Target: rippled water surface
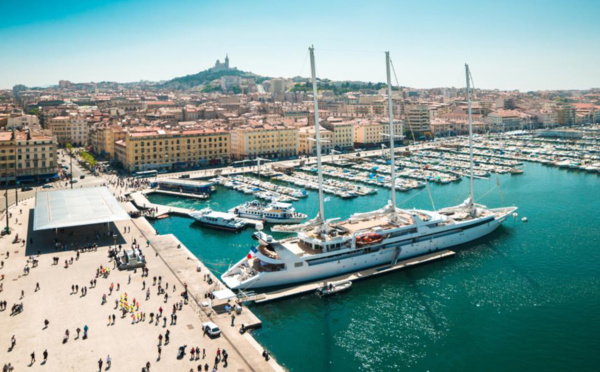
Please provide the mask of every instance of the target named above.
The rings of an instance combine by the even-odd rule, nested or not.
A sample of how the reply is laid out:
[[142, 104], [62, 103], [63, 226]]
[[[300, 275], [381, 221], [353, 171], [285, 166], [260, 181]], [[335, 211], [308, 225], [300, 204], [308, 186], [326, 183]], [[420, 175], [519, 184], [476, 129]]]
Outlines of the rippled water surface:
[[[496, 178], [475, 181], [476, 200], [489, 206], [518, 205], [520, 216], [528, 216], [528, 224], [510, 219], [494, 233], [473, 243], [456, 248], [456, 257], [355, 283], [349, 292], [322, 299], [311, 294], [251, 307], [263, 321], [263, 328], [255, 332], [256, 338], [271, 351], [284, 366], [293, 371], [483, 370], [487, 371], [530, 370], [542, 371], [597, 370], [600, 360], [600, 176], [545, 167], [537, 164], [527, 164], [525, 174], [500, 176], [498, 190]], [[235, 234], [201, 228], [183, 216], [153, 222], [160, 233], [173, 233], [218, 275], [246, 254], [251, 243], [250, 230]], [[209, 201], [198, 201], [158, 195], [151, 196], [153, 203], [200, 208], [207, 206], [222, 212], [252, 198], [235, 191], [220, 188]], [[375, 195], [348, 200], [333, 197], [325, 204], [328, 217], [347, 217], [354, 212], [367, 211], [384, 205], [389, 196], [384, 188]], [[439, 186], [433, 184], [431, 191], [437, 209], [464, 201], [468, 191], [468, 180], [456, 184]], [[397, 194], [403, 207], [432, 208], [426, 189]], [[309, 191], [309, 197], [294, 204], [298, 211], [314, 216], [317, 210], [316, 193]]]

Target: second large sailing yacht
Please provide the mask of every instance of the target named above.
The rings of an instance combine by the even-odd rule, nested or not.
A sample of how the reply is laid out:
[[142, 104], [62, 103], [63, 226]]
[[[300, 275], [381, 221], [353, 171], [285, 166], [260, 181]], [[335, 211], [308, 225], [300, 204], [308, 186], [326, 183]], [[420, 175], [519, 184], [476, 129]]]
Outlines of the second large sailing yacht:
[[[463, 204], [437, 211], [430, 211], [415, 209], [408, 210], [396, 208], [395, 182], [392, 182], [390, 201], [386, 207], [372, 212], [355, 214], [345, 221], [326, 221], [323, 202], [320, 134], [314, 50], [311, 46], [310, 53], [315, 112], [316, 142], [319, 188], [319, 213], [315, 219], [298, 226], [297, 235], [291, 238], [277, 240], [262, 231], [255, 232], [254, 237], [258, 242], [247, 257], [238, 262], [222, 275], [222, 279], [231, 289], [242, 289], [286, 285], [325, 278], [380, 265], [393, 264], [400, 260], [466, 243], [491, 233], [510, 215], [518, 208], [512, 207], [489, 209], [482, 205], [475, 204], [473, 197], [473, 170], [470, 73], [466, 64], [471, 162], [471, 173], [470, 196]], [[389, 52], [386, 52], [386, 61], [390, 131], [391, 178], [395, 181], [394, 146], [395, 140], [393, 118]]]

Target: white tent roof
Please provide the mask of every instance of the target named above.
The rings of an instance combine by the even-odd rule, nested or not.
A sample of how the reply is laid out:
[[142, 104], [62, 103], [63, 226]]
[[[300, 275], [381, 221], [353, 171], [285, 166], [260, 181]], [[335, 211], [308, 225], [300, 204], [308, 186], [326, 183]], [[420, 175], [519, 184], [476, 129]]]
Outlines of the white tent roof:
[[212, 293], [215, 297], [215, 299], [220, 300], [225, 300], [233, 298], [237, 297], [236, 296], [234, 292], [233, 292], [229, 289], [222, 289], [224, 290], [213, 291]]
[[106, 187], [96, 187], [94, 188], [82, 188], [69, 190], [41, 191], [36, 193], [36, 202], [34, 214], [34, 223], [33, 227], [34, 231], [113, 222], [120, 221], [129, 220], [130, 216]]

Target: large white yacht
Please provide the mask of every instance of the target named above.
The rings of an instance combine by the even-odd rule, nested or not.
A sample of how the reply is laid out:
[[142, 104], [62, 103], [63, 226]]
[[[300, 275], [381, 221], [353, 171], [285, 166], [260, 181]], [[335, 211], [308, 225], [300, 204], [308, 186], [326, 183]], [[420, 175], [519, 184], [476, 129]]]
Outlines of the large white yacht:
[[198, 211], [194, 211], [188, 214], [201, 224], [211, 227], [219, 229], [234, 231], [238, 231], [242, 229], [246, 226], [246, 222], [239, 219], [233, 214], [213, 211], [209, 208], [205, 208]]
[[308, 216], [302, 213], [296, 212], [292, 205], [288, 203], [276, 202], [268, 204], [264, 204], [258, 201], [251, 201], [236, 207], [229, 210], [229, 212], [240, 217], [264, 221], [264, 222], [281, 224], [286, 223], [300, 223]]
[[[469, 198], [460, 205], [435, 211], [413, 209], [407, 210], [397, 208], [394, 181], [391, 190], [391, 199], [387, 206], [375, 211], [352, 215], [348, 220], [337, 222], [327, 221], [324, 217], [322, 189], [319, 190], [319, 213], [315, 219], [297, 226], [296, 237], [278, 240], [260, 230], [252, 236], [259, 242], [248, 255], [225, 272], [221, 278], [226, 285], [233, 289], [248, 289], [286, 285], [326, 278], [377, 266], [394, 264], [399, 260], [421, 255], [472, 241], [491, 233], [518, 208], [512, 207], [489, 209], [473, 202], [472, 142], [470, 133], [471, 162], [471, 186]], [[391, 102], [389, 98], [391, 178], [395, 180], [394, 151], [394, 129]], [[322, 184], [318, 107], [318, 103], [315, 98], [316, 145], [319, 174], [319, 183]], [[310, 48], [314, 97], [317, 97], [313, 49]], [[469, 75], [467, 66], [467, 83], [470, 132], [472, 131]], [[388, 80], [388, 97], [391, 97], [390, 67], [389, 54], [386, 53]]]

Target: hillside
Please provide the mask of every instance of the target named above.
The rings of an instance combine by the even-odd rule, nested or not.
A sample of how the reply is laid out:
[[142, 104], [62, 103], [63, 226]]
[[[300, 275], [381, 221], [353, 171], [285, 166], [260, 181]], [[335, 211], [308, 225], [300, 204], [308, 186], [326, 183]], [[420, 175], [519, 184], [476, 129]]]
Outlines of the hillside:
[[207, 70], [194, 74], [175, 78], [158, 85], [159, 88], [181, 90], [190, 89], [196, 87], [201, 86], [214, 80], [219, 79], [224, 76], [240, 76], [246, 78], [255, 78], [258, 84], [268, 78], [257, 75], [250, 72], [247, 72], [235, 69], [219, 70], [220, 71]]

